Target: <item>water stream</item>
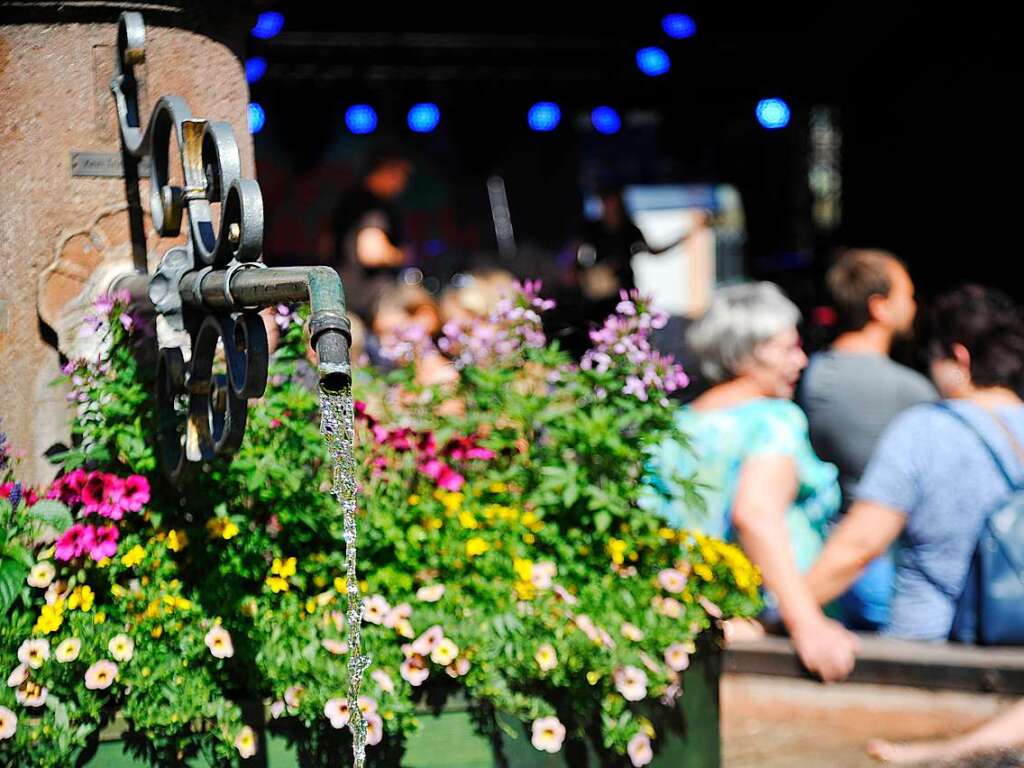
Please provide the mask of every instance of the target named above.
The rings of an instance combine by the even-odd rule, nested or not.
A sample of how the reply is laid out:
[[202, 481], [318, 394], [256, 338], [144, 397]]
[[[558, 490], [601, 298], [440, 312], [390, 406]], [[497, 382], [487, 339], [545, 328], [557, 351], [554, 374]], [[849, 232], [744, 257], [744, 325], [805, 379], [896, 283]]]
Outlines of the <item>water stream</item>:
[[370, 657], [362, 655], [361, 642], [362, 600], [357, 577], [357, 489], [355, 475], [353, 403], [350, 386], [338, 392], [320, 390], [321, 430], [332, 461], [332, 493], [342, 508], [346, 551], [346, 587], [347, 599], [346, 622], [346, 639], [348, 646], [348, 685], [347, 696], [350, 716], [349, 725], [353, 738], [354, 768], [364, 768], [367, 725], [358, 704], [359, 692], [363, 676], [371, 661]]

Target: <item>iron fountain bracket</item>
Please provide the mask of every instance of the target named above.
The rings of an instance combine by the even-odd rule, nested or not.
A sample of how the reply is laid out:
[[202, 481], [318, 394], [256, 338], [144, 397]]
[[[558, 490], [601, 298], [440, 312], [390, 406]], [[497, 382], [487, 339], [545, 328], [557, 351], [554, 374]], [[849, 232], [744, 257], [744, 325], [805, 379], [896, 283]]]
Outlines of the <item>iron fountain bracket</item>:
[[[258, 310], [279, 303], [310, 302], [310, 344], [317, 354], [320, 385], [330, 391], [340, 390], [351, 382], [349, 351], [351, 336], [342, 283], [336, 271], [328, 267], [267, 268], [262, 261], [263, 231], [263, 200], [257, 181], [242, 177], [239, 150], [229, 123], [194, 118], [184, 98], [164, 95], [157, 101], [145, 128], [140, 119], [135, 66], [145, 61], [145, 29], [141, 13], [124, 12], [119, 19], [115, 71], [111, 86], [117, 110], [124, 154], [136, 160], [150, 159], [149, 209], [154, 228], [161, 237], [178, 237], [187, 212], [186, 241], [165, 250], [155, 271], [128, 273], [111, 284], [114, 290], [128, 290], [135, 302], [149, 304], [173, 331], [188, 333], [189, 349], [170, 345], [160, 349], [157, 376], [160, 452], [164, 469], [173, 482], [181, 483], [190, 465], [234, 454], [243, 440], [249, 399], [264, 395], [269, 357], [266, 331]], [[222, 349], [226, 373], [215, 372], [215, 361]], [[180, 173], [172, 174], [172, 142], [180, 163]]]

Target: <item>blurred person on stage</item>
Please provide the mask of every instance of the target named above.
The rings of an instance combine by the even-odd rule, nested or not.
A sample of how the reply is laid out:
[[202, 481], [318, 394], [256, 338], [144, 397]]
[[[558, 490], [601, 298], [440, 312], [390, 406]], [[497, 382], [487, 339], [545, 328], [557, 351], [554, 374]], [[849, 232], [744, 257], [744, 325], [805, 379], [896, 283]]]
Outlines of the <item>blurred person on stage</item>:
[[332, 264], [340, 273], [344, 283], [348, 307], [368, 323], [381, 291], [394, 283], [401, 269], [409, 263], [409, 254], [402, 246], [403, 239], [400, 219], [393, 204], [406, 189], [413, 167], [406, 157], [390, 149], [379, 151], [370, 158], [365, 173], [355, 187], [341, 198], [332, 215], [331, 226], [332, 237], [331, 252]]
[[[688, 437], [688, 447], [666, 440], [651, 457], [644, 506], [661, 514], [673, 527], [693, 529], [737, 541], [762, 572], [766, 595], [765, 621], [784, 623], [797, 654], [808, 670], [829, 682], [843, 679], [853, 670], [858, 639], [822, 612], [802, 574], [815, 560], [826, 537], [827, 526], [838, 512], [841, 498], [836, 467], [820, 460], [811, 448], [806, 417], [791, 399], [807, 359], [798, 336], [799, 309], [772, 283], [752, 283], [726, 287], [716, 292], [706, 313], [692, 325], [687, 337], [713, 387], [676, 412], [677, 425]], [[700, 484], [707, 509], [693, 511], [675, 477], [688, 477]]]
[[[812, 443], [818, 456], [838, 467], [844, 511], [851, 505], [854, 492], [881, 434], [895, 416], [912, 406], [938, 399], [938, 392], [925, 376], [890, 359], [889, 355], [894, 340], [911, 334], [916, 312], [913, 283], [903, 263], [887, 251], [851, 250], [842, 254], [826, 275], [826, 282], [842, 331], [829, 348], [813, 355], [801, 380], [797, 400], [807, 415]], [[838, 602], [844, 623], [851, 628], [876, 631], [887, 623], [895, 568], [888, 552], [871, 563], [860, 578]]]

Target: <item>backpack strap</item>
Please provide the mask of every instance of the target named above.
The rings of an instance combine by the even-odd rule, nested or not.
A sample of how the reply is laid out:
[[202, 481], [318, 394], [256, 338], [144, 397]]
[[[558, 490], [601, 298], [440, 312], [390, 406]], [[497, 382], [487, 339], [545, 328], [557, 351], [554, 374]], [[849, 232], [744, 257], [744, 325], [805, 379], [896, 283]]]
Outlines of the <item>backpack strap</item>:
[[[1004, 463], [995, 450], [974, 424], [946, 402], [939, 401], [933, 405], [953, 417], [974, 434], [984, 447], [1011, 491], [1021, 490], [1024, 486], [1020, 481], [1015, 481], [1010, 474]], [[1023, 455], [1024, 451], [1009, 428], [994, 413], [989, 414], [1005, 433], [1010, 442], [1011, 446], [1018, 455]]]

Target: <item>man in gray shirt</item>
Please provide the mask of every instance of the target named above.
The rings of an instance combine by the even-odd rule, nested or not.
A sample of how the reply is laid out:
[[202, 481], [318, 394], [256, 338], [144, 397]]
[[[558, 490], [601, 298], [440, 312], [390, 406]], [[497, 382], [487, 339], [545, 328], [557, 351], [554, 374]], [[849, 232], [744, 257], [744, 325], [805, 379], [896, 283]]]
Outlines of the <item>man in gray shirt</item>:
[[[812, 444], [820, 457], [838, 466], [845, 510], [854, 499], [854, 493], [882, 432], [894, 417], [912, 405], [937, 400], [937, 391], [924, 375], [890, 360], [889, 354], [894, 338], [910, 333], [916, 312], [913, 284], [903, 262], [885, 251], [853, 250], [845, 252], [827, 273], [827, 285], [837, 311], [842, 331], [830, 348], [812, 356], [799, 388], [798, 401], [808, 416]], [[867, 568], [863, 576], [840, 601], [846, 623], [853, 628], [878, 629], [886, 624], [893, 576], [892, 562], [882, 557]]]

